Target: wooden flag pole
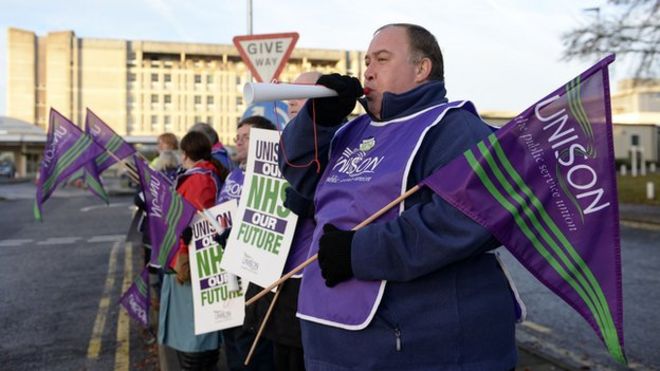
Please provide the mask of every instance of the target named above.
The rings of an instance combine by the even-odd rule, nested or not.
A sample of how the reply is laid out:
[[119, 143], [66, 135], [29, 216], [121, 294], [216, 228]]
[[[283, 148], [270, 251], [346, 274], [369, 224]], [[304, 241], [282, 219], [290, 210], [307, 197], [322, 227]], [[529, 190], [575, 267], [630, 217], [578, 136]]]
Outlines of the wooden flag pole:
[[[359, 224], [352, 228], [352, 231], [359, 230], [381, 216], [395, 206], [419, 190], [422, 186], [416, 185], [382, 208]], [[246, 306], [250, 305], [265, 295], [275, 287], [280, 285], [285, 281], [319, 258], [317, 253], [295, 268], [250, 299], [245, 304]]]
[[274, 297], [261, 323], [260, 327], [252, 344], [248, 354], [243, 364], [247, 367], [251, 359], [257, 344], [265, 328], [267, 322], [281, 292], [281, 286], [278, 286]]
[[[309, 258], [291, 271], [260, 292], [245, 303], [246, 307], [251, 304], [268, 293], [273, 287], [277, 286], [278, 288], [274, 297], [266, 313], [247, 357], [246, 358], [244, 365], [248, 365], [251, 359], [252, 354], [262, 333], [279, 296], [283, 282], [300, 271], [313, 262], [318, 259], [318, 254], [316, 254]], [[367, 225], [416, 192], [422, 187], [417, 185], [409, 190], [369, 217], [352, 229], [354, 231], [359, 229]]]

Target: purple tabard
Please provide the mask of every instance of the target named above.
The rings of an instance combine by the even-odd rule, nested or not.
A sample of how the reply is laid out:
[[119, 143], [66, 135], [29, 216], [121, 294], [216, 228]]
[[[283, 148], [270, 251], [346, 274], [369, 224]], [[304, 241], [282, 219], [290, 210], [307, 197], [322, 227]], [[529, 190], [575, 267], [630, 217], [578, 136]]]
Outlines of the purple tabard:
[[[316, 255], [324, 224], [331, 223], [340, 229], [349, 230], [405, 192], [409, 169], [425, 135], [430, 128], [439, 123], [446, 112], [451, 109], [465, 107], [476, 113], [471, 103], [460, 101], [435, 106], [409, 116], [385, 122], [372, 122], [367, 115], [360, 116], [337, 131], [332, 143], [330, 161], [319, 182], [315, 197], [317, 223], [308, 256]], [[385, 281], [362, 281], [353, 278], [332, 288], [326, 287], [318, 264], [310, 264], [304, 271], [298, 305], [298, 316], [306, 320], [350, 330], [360, 330], [368, 325], [376, 311], [385, 288]], [[403, 209], [403, 202], [397, 208], [391, 209], [375, 222], [383, 222], [396, 218]]]
[[230, 200], [239, 199], [242, 191], [242, 186], [244, 182], [244, 171], [239, 168], [234, 168], [227, 177], [220, 193], [218, 204], [223, 203]]

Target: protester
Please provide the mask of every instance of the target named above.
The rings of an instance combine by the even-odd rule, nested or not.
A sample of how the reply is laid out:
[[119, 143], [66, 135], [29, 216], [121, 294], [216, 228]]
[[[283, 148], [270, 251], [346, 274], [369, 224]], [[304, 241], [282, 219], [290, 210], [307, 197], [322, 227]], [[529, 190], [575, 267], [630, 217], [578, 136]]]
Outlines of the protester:
[[179, 158], [176, 152], [172, 150], [165, 150], [160, 153], [155, 162], [153, 168], [158, 171], [162, 173], [169, 179], [173, 182], [175, 181], [178, 175], [180, 168]]
[[[286, 179], [302, 196], [315, 199], [317, 225], [310, 254], [318, 253], [318, 261], [304, 269], [298, 305], [306, 368], [310, 370], [422, 370], [432, 369], [455, 370], [510, 370], [516, 366], [514, 301], [504, 274], [491, 251], [500, 245], [490, 233], [428, 189], [422, 189], [373, 223], [355, 232], [352, 228], [442, 166], [491, 133], [470, 102], [448, 103], [444, 83], [442, 54], [434, 36], [421, 26], [406, 24], [390, 24], [377, 29], [365, 55], [365, 86], [368, 92], [361, 102], [369, 112], [340, 127], [341, 123], [353, 110], [364, 89], [356, 78], [334, 74], [321, 76], [317, 83], [337, 91], [338, 97], [310, 99], [285, 129], [282, 138], [289, 159], [280, 153], [280, 166]], [[299, 167], [315, 159], [320, 161], [322, 172], [318, 175], [316, 167]]]
[[[220, 332], [212, 332], [200, 335], [194, 335], [193, 305], [188, 254], [188, 245], [192, 237], [192, 231], [188, 228], [180, 240], [178, 251], [169, 266], [176, 274], [168, 274], [164, 276], [160, 304], [158, 341], [163, 344], [176, 350], [180, 366], [183, 370], [213, 370], [217, 368], [219, 349], [221, 342]], [[182, 164], [186, 171], [178, 177], [175, 186], [178, 193], [199, 210], [216, 206], [220, 188], [229, 171], [211, 156], [211, 145], [207, 137], [198, 132], [192, 131], [185, 135], [181, 142]]]
[[162, 134], [157, 137], [157, 146], [158, 156], [153, 159], [150, 163], [151, 168], [155, 168], [156, 163], [161, 153], [168, 151], [177, 151], [179, 147], [178, 144], [178, 139], [175, 134], [167, 132]]
[[212, 145], [212, 157], [221, 163], [227, 170], [231, 171], [236, 167], [236, 163], [231, 159], [227, 150], [224, 146], [220, 141], [217, 133], [213, 127], [206, 123], [195, 123], [189, 130], [189, 132], [194, 131], [201, 132], [208, 138]]
[[[223, 330], [227, 360], [230, 370], [248, 370], [263, 371], [274, 370], [273, 345], [268, 339], [262, 339], [256, 347], [250, 364], [246, 367], [244, 363], [260, 323], [269, 305], [270, 300], [264, 300], [256, 305], [246, 308], [246, 314], [243, 326], [230, 329]], [[220, 202], [240, 198], [249, 148], [249, 136], [252, 128], [272, 130], [276, 129], [272, 122], [261, 116], [250, 116], [240, 121], [237, 128], [236, 145], [236, 160], [238, 167], [232, 170], [227, 179], [220, 194]], [[246, 298], [255, 295], [259, 288], [251, 284], [246, 290]], [[272, 293], [268, 299], [272, 300]]]

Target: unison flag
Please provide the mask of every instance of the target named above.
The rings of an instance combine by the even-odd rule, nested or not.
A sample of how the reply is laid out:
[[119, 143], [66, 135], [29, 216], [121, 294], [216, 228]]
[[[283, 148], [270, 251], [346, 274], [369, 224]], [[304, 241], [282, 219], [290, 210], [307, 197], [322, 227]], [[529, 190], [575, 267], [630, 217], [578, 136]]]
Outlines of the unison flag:
[[[107, 204], [109, 204], [109, 198], [107, 192], [106, 192], [100, 179], [100, 174], [95, 164], [95, 160], [91, 160], [88, 164], [85, 165], [84, 172], [82, 179], [89, 190], [102, 200]], [[101, 156], [104, 154], [100, 154]]]
[[87, 108], [85, 130], [94, 140], [98, 144], [106, 149], [104, 153], [97, 157], [95, 161], [96, 173], [100, 174], [118, 161], [134, 154], [136, 151], [133, 146], [126, 142], [117, 134], [103, 121], [89, 109]]
[[626, 362], [623, 347], [623, 313], [618, 206], [613, 151], [608, 66], [615, 58], [612, 54], [529, 108], [506, 125], [422, 182], [448, 202], [485, 227], [539, 280], [583, 316], [603, 341], [611, 355], [622, 364]]
[[56, 110], [51, 108], [49, 118], [49, 125], [47, 139], [37, 181], [36, 201], [34, 208], [34, 215], [37, 220], [41, 220], [42, 205], [61, 182], [67, 179], [75, 172], [91, 161], [104, 151], [87, 135], [79, 128]]
[[150, 265], [157, 267], [166, 267], [176, 253], [180, 234], [187, 227], [197, 210], [172, 188], [171, 184], [162, 173], [152, 170], [143, 160], [135, 158], [141, 186], [145, 199], [148, 223], [152, 247]]
[[120, 299], [120, 303], [128, 312], [129, 316], [145, 327], [149, 326], [148, 317], [150, 301], [149, 288], [149, 275], [148, 268], [146, 265], [141, 273], [136, 277], [130, 287], [123, 294]]

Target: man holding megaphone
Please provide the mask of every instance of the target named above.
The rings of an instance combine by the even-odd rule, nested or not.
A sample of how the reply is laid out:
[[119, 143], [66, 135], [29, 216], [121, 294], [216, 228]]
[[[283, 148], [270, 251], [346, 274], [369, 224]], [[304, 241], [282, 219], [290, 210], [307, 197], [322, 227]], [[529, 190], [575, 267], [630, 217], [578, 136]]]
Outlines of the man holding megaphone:
[[[309, 255], [318, 254], [318, 262], [305, 267], [298, 302], [306, 369], [311, 370], [379, 369], [481, 369], [506, 370], [515, 368], [517, 358], [514, 331], [514, 302], [506, 279], [493, 254], [486, 253], [500, 246], [498, 241], [486, 230], [425, 187], [363, 229], [350, 230], [355, 226], [492, 132], [479, 117], [473, 105], [466, 101], [448, 103], [444, 82], [443, 59], [436, 38], [423, 27], [409, 24], [389, 24], [376, 31], [365, 56], [364, 89], [357, 78], [334, 74], [321, 76], [317, 83], [337, 92], [335, 97], [309, 99], [283, 132], [279, 158], [282, 172], [294, 189], [306, 198], [314, 199], [316, 226]], [[368, 113], [341, 125], [359, 100]], [[321, 168], [300, 166], [318, 160]]]

